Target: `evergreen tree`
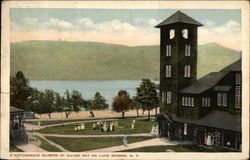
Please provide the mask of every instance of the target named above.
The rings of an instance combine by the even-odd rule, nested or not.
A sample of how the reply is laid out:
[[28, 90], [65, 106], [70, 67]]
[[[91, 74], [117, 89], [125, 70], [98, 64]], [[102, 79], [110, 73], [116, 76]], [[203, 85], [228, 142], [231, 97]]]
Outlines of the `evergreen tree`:
[[21, 109], [28, 110], [29, 108], [25, 106], [29, 105], [31, 104], [27, 104], [30, 102], [29, 98], [31, 98], [32, 94], [32, 89], [29, 85], [29, 83], [28, 79], [25, 78], [24, 74], [20, 71], [19, 71], [12, 77], [11, 75], [10, 80], [10, 105]]
[[98, 92], [97, 91], [92, 101], [91, 105], [90, 109], [91, 107], [91, 110], [103, 110], [108, 108], [108, 104], [107, 104], [105, 99], [102, 95], [101, 97], [101, 94]]
[[142, 79], [142, 81], [140, 85], [137, 89], [137, 92], [136, 97], [137, 101], [141, 104], [142, 109], [147, 110], [148, 110], [148, 120], [150, 117], [150, 110], [154, 109], [154, 108], [158, 107], [159, 103], [159, 98], [158, 100], [157, 92], [155, 86], [155, 84], [148, 79]]

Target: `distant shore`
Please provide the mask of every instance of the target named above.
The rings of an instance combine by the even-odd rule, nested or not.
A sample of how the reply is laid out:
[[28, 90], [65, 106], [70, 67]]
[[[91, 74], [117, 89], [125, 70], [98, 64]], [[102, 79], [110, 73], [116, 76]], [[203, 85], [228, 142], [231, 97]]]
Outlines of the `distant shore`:
[[[40, 119], [40, 120], [58, 120], [75, 119], [91, 119], [96, 118], [94, 119], [103, 118], [107, 118], [122, 117], [122, 114], [120, 113], [115, 112], [112, 110], [101, 110], [97, 111], [93, 111], [95, 117], [90, 117], [90, 111], [86, 111], [74, 112], [71, 113], [67, 119], [64, 112], [56, 112], [51, 114], [51, 119], [49, 119], [48, 115], [47, 114], [37, 115], [38, 114], [34, 115], [39, 119], [34, 119], [36, 120]], [[137, 111], [135, 110], [130, 110], [125, 113], [125, 117], [136, 117], [137, 115]], [[148, 111], [144, 111], [144, 115], [142, 110], [139, 110], [139, 116], [146, 116], [148, 115]], [[155, 115], [155, 109], [154, 109], [150, 111], [150, 115], [152, 116]], [[159, 113], [159, 109], [158, 112], [156, 113]]]

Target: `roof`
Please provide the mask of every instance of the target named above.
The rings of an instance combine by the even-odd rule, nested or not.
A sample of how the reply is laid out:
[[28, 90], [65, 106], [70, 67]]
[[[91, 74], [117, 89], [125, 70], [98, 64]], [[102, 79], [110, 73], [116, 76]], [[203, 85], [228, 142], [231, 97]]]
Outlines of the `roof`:
[[194, 120], [182, 118], [178, 117], [173, 120], [175, 121], [185, 123], [189, 123], [197, 125], [206, 126], [208, 127], [219, 128], [234, 131], [241, 132], [241, 115], [233, 115], [227, 112], [214, 110], [215, 111], [212, 111], [203, 117], [197, 120]]
[[172, 15], [156, 26], [154, 27], [159, 28], [163, 26], [175, 23], [186, 23], [195, 25], [200, 26], [202, 26], [202, 24], [192, 18], [185, 14], [180, 11], [178, 11]]
[[213, 91], [222, 91], [225, 92], [223, 91], [227, 92], [233, 87], [231, 86], [215, 86], [213, 89]]
[[224, 77], [224, 75], [228, 72], [210, 72], [210, 73], [204, 76], [189, 86], [181, 90], [180, 89], [180, 93], [187, 93], [198, 94], [203, 92], [211, 88], [223, 77]]
[[11, 106], [10, 107], [10, 111], [11, 113], [18, 112], [24, 112], [24, 110]]
[[222, 69], [221, 71], [241, 71], [241, 67], [242, 63], [240, 58], [239, 60], [238, 60], [230, 65]]

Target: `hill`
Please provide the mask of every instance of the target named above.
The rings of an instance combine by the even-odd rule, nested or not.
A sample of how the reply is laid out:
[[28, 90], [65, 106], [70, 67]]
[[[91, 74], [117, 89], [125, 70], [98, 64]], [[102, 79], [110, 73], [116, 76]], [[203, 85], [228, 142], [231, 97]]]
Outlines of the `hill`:
[[[159, 79], [159, 46], [140, 46], [132, 47], [120, 45], [86, 42], [47, 41], [24, 41], [26, 42], [11, 43], [10, 57], [11, 59], [11, 74], [15, 73], [19, 70], [23, 71], [26, 77], [31, 80], [136, 80], [146, 78], [157, 80]], [[240, 57], [240, 53], [236, 51], [223, 47], [213, 43], [199, 46], [198, 49], [198, 78], [212, 71], [217, 71], [239, 59]]]

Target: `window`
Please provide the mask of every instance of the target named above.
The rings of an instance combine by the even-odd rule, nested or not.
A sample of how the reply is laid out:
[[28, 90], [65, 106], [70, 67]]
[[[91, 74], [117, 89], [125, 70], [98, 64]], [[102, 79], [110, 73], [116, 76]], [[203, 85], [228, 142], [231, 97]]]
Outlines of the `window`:
[[194, 97], [182, 97], [182, 105], [185, 106], [194, 106]]
[[235, 107], [237, 108], [241, 108], [242, 98], [242, 87], [240, 86], [236, 86], [235, 91]]
[[171, 65], [166, 65], [166, 77], [171, 77]]
[[191, 45], [187, 45], [186, 43], [185, 48], [185, 56], [190, 56], [191, 54]]
[[227, 106], [227, 93], [217, 93], [217, 105], [220, 106]]
[[242, 77], [241, 73], [236, 73], [236, 84], [241, 84], [242, 82]]
[[182, 32], [182, 37], [185, 37], [183, 38], [188, 39], [188, 30], [187, 29], [183, 29]]
[[223, 105], [221, 103], [222, 97], [222, 93], [217, 93], [217, 105], [219, 106]]
[[173, 39], [175, 36], [175, 30], [173, 29], [171, 29], [169, 33], [169, 39]]
[[190, 65], [185, 65], [184, 70], [184, 77], [190, 77], [191, 67]]
[[171, 45], [166, 45], [166, 56], [171, 56]]
[[202, 100], [202, 106], [205, 107], [209, 107], [210, 105], [210, 97], [203, 97]]
[[223, 93], [223, 106], [227, 106], [227, 93]]
[[166, 95], [164, 91], [162, 91], [162, 99], [161, 97], [162, 102], [165, 102], [165, 99]]
[[171, 104], [171, 91], [167, 91], [167, 104]]

